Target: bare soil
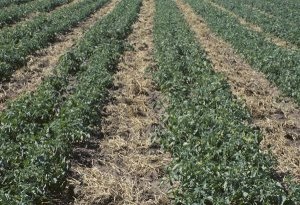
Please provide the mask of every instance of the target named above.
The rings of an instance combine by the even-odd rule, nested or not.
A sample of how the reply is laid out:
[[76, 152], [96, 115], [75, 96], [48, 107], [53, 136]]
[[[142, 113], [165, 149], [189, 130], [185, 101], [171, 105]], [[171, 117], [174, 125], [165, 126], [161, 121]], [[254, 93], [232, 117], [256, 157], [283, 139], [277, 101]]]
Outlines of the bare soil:
[[53, 70], [58, 63], [60, 57], [74, 46], [79, 39], [84, 35], [85, 31], [92, 27], [97, 21], [112, 11], [115, 6], [120, 0], [112, 0], [111, 2], [104, 6], [89, 17], [84, 21], [80, 23], [74, 28], [65, 34], [57, 36], [56, 41], [48, 47], [39, 51], [35, 55], [27, 57], [29, 58], [27, 65], [17, 70], [11, 77], [10, 81], [6, 82], [2, 82], [0, 85], [0, 111], [4, 110], [6, 106], [5, 104], [8, 100], [12, 100], [16, 99], [19, 95], [35, 91], [38, 86], [43, 80], [46, 77], [51, 75]]
[[291, 173], [296, 181], [300, 181], [300, 110], [297, 104], [291, 99], [283, 96], [276, 86], [270, 83], [266, 78], [264, 74], [255, 70], [238, 55], [231, 46], [213, 34], [201, 16], [197, 15], [188, 4], [184, 3], [183, 0], [176, 0], [177, 3], [190, 27], [194, 31], [199, 42], [206, 52], [213, 65], [214, 70], [223, 74], [226, 78], [231, 88], [232, 93], [250, 110], [253, 118], [252, 126], [259, 129], [263, 135], [264, 139], [261, 143], [261, 148], [266, 151], [270, 150], [276, 158], [278, 162], [276, 169], [278, 173]]
[[111, 101], [105, 108], [102, 114], [105, 116], [102, 123], [102, 130], [103, 136], [98, 139], [97, 148], [92, 150], [83, 149], [79, 150], [80, 156], [83, 156], [79, 162], [74, 161], [72, 165], [73, 177], [69, 179], [70, 183], [74, 188], [74, 192], [76, 197], [74, 204], [133, 205], [165, 205], [170, 203], [167, 195], [168, 187], [166, 183], [161, 184], [165, 174], [165, 168], [171, 159], [169, 154], [164, 153], [157, 143], [152, 142], [151, 137], [155, 127], [159, 124], [160, 113], [159, 109], [155, 109], [154, 105], [159, 97], [159, 93], [155, 88], [151, 79], [151, 74], [145, 71], [154, 67], [153, 57], [153, 17], [155, 10], [154, 0], [144, 0], [137, 22], [133, 26], [133, 32], [127, 39], [130, 49], [124, 53], [120, 60], [117, 71], [114, 77], [114, 86], [110, 89]]

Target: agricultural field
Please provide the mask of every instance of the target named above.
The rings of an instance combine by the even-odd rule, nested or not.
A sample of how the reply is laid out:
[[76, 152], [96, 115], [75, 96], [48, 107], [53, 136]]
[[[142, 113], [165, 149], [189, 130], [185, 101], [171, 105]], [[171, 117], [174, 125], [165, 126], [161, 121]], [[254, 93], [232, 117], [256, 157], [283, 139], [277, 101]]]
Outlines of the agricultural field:
[[221, 205], [225, 204], [232, 205], [300, 205], [300, 2], [296, 0], [239, 0], [6, 0], [1, 0], [0, 5], [0, 205], [39, 205], [43, 204], [72, 205]]

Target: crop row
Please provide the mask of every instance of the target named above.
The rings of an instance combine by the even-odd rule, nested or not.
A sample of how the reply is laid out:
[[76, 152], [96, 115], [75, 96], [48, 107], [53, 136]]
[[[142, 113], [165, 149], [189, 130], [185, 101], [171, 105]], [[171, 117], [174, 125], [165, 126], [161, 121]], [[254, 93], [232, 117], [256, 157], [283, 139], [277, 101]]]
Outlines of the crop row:
[[65, 32], [76, 25], [109, 1], [110, 0], [86, 0], [58, 10], [53, 12], [50, 16], [44, 15], [38, 16], [31, 21], [14, 28], [7, 28], [0, 31], [0, 80], [8, 79], [13, 72], [19, 67], [27, 62], [27, 56], [42, 48], [46, 47], [51, 41], [53, 41], [57, 34]]
[[249, 22], [253, 23], [260, 26], [263, 30], [267, 32], [272, 33], [276, 36], [284, 39], [287, 41], [292, 43], [299, 47], [300, 47], [300, 40], [299, 36], [300, 30], [300, 26], [299, 21], [296, 25], [291, 19], [295, 19], [297, 17], [293, 16], [289, 17], [291, 18], [276, 18], [268, 19], [264, 14], [260, 13], [259, 12], [248, 7], [240, 1], [234, 0], [212, 0], [215, 2], [232, 11], [245, 19]]
[[53, 1], [45, 0], [36, 0], [24, 4], [18, 5], [13, 5], [9, 7], [1, 9], [0, 18], [0, 28], [4, 26], [5, 25], [13, 23], [18, 21], [23, 17], [33, 12], [47, 12], [52, 10], [58, 6], [69, 2], [71, 0], [51, 0]]
[[131, 30], [131, 26], [137, 18], [141, 0], [122, 0], [110, 14], [94, 25], [72, 51], [68, 52], [60, 59], [59, 64], [55, 69], [55, 75], [45, 79], [42, 84], [35, 93], [26, 95], [11, 103], [7, 109], [0, 116], [1, 125], [0, 134], [0, 174], [1, 178], [0, 185], [0, 204], [26, 204], [39, 203], [49, 191], [57, 190], [63, 186], [66, 173], [69, 167], [69, 158], [71, 151], [72, 143], [84, 141], [91, 133], [92, 129], [101, 118], [100, 111], [107, 96], [107, 88], [112, 82], [112, 74], [119, 57], [125, 47], [125, 39]]
[[233, 98], [228, 85], [221, 76], [213, 72], [211, 63], [206, 58], [206, 54], [199, 46], [192, 33], [189, 29], [174, 1], [168, 0], [159, 0], [157, 3], [154, 30], [156, 57], [159, 68], [155, 78], [162, 91], [169, 97], [166, 117], [164, 127], [158, 135], [165, 149], [169, 150], [173, 156], [173, 161], [169, 168], [169, 174], [171, 181], [178, 185], [173, 191], [176, 204], [295, 204], [300, 201], [300, 188], [291, 184], [285, 187], [275, 178], [273, 169], [274, 163], [273, 159], [259, 150], [259, 144], [262, 136], [244, 123], [250, 120], [249, 113]]
[[30, 1], [34, 1], [32, 0], [1, 0], [0, 3], [0, 8], [1, 8], [14, 4], [16, 5], [26, 3]]
[[252, 67], [263, 72], [269, 80], [277, 85], [285, 94], [294, 98], [300, 104], [300, 52], [288, 50], [279, 47], [267, 41], [266, 40], [264, 35], [248, 29], [241, 25], [237, 19], [222, 11], [214, 7], [210, 4], [204, 1], [186, 0], [198, 14], [202, 16], [210, 28], [233, 46], [237, 52], [241, 54]]
[[279, 18], [284, 19], [289, 19], [290, 21], [299, 25], [300, 17], [299, 12], [300, 8], [300, 4], [298, 0], [289, 0], [285, 1], [277, 0], [269, 0], [265, 1], [255, 0], [248, 1], [250, 0], [242, 0], [240, 1], [248, 5], [253, 6], [261, 10]]

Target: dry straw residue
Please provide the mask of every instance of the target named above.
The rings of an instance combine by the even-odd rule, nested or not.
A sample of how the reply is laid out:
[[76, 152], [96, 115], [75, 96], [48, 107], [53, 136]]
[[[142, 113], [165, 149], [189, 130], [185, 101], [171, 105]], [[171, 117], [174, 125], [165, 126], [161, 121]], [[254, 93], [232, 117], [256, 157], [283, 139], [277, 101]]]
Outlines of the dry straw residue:
[[145, 205], [156, 204], [162, 205], [170, 203], [166, 194], [168, 190], [166, 183], [162, 183], [165, 168], [170, 160], [170, 156], [162, 151], [159, 146], [151, 142], [151, 132], [153, 127], [159, 123], [159, 113], [152, 108], [151, 103], [153, 96], [158, 96], [152, 81], [150, 74], [145, 74], [145, 69], [153, 66], [153, 41], [152, 37], [153, 27], [153, 17], [155, 10], [154, 0], [144, 0], [138, 20], [133, 26], [133, 32], [128, 38], [128, 42], [133, 49], [124, 53], [118, 66], [118, 71], [114, 77], [114, 90], [110, 91], [113, 101], [106, 106], [104, 110], [105, 117], [102, 130], [104, 137], [99, 143], [101, 152], [98, 156], [101, 162], [89, 168], [78, 165], [74, 165], [74, 171], [83, 177], [79, 180], [73, 180], [77, 194], [75, 204], [92, 204]]
[[215, 70], [225, 75], [229, 84], [230, 84], [232, 93], [245, 103], [245, 104], [251, 112], [253, 119], [252, 126], [260, 129], [264, 137], [260, 147], [265, 150], [270, 149], [278, 161], [277, 171], [280, 173], [291, 173], [296, 181], [300, 181], [300, 121], [300, 111], [298, 106], [290, 99], [282, 96], [278, 88], [270, 83], [263, 74], [253, 69], [226, 43], [221, 39], [214, 35], [200, 16], [196, 15], [190, 6], [181, 0], [177, 0], [178, 5], [183, 13], [188, 23], [196, 34], [196, 36], [207, 53], [208, 57], [212, 62]]
[[240, 24], [245, 26], [249, 29], [256, 32], [261, 33], [264, 35], [267, 41], [271, 42], [276, 45], [283, 48], [289, 48], [287, 49], [297, 50], [298, 48], [297, 46], [285, 40], [275, 36], [272, 34], [265, 31], [260, 27], [247, 21], [243, 18], [231, 11], [225, 8], [224, 7], [213, 2], [208, 0], [205, 0], [205, 1], [210, 3], [211, 5], [235, 18], [239, 21]]
[[[0, 85], [0, 111], [5, 109], [5, 105], [6, 101], [16, 99], [19, 95], [27, 92], [31, 92], [35, 91], [44, 78], [52, 74], [53, 69], [58, 64], [59, 58], [73, 46], [74, 46], [79, 39], [83, 36], [84, 32], [95, 24], [98, 20], [112, 11], [115, 6], [120, 0], [112, 0], [110, 3], [104, 6], [93, 14], [86, 20], [82, 22], [77, 26], [65, 35], [61, 35], [57, 37], [57, 41], [48, 47], [39, 51], [36, 55], [28, 57], [29, 61], [26, 66], [19, 69], [12, 75], [11, 79], [7, 82], [2, 82]], [[74, 3], [78, 1], [75, 0]]]

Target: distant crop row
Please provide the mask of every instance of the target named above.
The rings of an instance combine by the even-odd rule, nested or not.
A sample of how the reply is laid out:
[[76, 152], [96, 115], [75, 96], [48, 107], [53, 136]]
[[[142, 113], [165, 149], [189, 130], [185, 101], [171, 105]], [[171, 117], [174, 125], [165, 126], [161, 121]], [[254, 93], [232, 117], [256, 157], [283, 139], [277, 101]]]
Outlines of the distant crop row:
[[[237, 14], [242, 17], [246, 19], [246, 20], [259, 26], [266, 32], [272, 33], [276, 36], [284, 39], [289, 42], [290, 42], [299, 47], [300, 47], [300, 37], [299, 39], [300, 33], [300, 13], [294, 16], [275, 18], [270, 19], [261, 13], [248, 7], [240, 1], [234, 0], [212, 0]], [[299, 20], [296, 24], [294, 21], [298, 16]]]
[[108, 85], [112, 83], [112, 74], [118, 61], [119, 56], [124, 50], [125, 39], [131, 30], [131, 26], [137, 17], [142, 0], [123, 0], [112, 12], [88, 31], [83, 38], [73, 50], [67, 53], [60, 59], [59, 64], [55, 69], [55, 75], [45, 79], [42, 84], [35, 93], [26, 95], [11, 103], [7, 109], [0, 116], [1, 125], [0, 134], [0, 174], [1, 178], [0, 185], [0, 204], [34, 204], [42, 202], [50, 190], [59, 190], [63, 184], [69, 165], [69, 158], [72, 148], [72, 143], [84, 141], [91, 134], [93, 127], [101, 118], [100, 112], [106, 98]]
[[237, 52], [241, 54], [253, 68], [257, 69], [263, 72], [270, 81], [274, 83], [287, 95], [295, 98], [298, 103], [300, 103], [300, 53], [298, 50], [292, 51], [279, 47], [269, 42], [267, 42], [264, 35], [248, 29], [239, 23], [237, 19], [222, 11], [214, 7], [210, 4], [204, 1], [186, 0], [200, 16], [201, 15], [213, 32], [215, 32], [234, 47]]
[[[164, 127], [159, 135], [164, 148], [171, 152], [174, 158], [169, 168], [170, 180], [179, 186], [173, 189], [176, 204], [279, 204], [297, 204], [300, 200], [300, 187], [292, 184], [285, 186], [275, 179], [273, 168], [275, 162], [270, 156], [261, 152], [259, 146], [262, 135], [243, 123], [250, 120], [249, 113], [232, 97], [229, 86], [221, 76], [213, 72], [211, 63], [206, 58], [205, 52], [199, 47], [194, 35], [189, 29], [174, 1], [168, 0], [159, 0], [157, 2], [154, 31], [156, 55], [159, 68], [155, 78], [162, 90], [169, 98], [167, 112]], [[197, 9], [198, 4], [194, 3], [203, 1], [191, 0]], [[218, 13], [207, 10], [209, 12], [219, 18]]]
[[24, 4], [18, 5], [13, 5], [9, 7], [5, 8], [2, 8], [0, 14], [0, 28], [4, 26], [5, 25], [13, 23], [18, 21], [23, 17], [33, 12], [39, 12], [50, 11], [58, 6], [69, 2], [71, 0], [50, 0], [52, 1], [46, 0], [36, 0]]
[[31, 1], [34, 1], [32, 0], [1, 0], [0, 3], [0, 8], [2, 8], [13, 4], [17, 5]]
[[50, 42], [54, 40], [57, 34], [65, 32], [83, 20], [102, 6], [109, 1], [107, 0], [86, 0], [53, 12], [50, 16], [44, 15], [37, 17], [27, 23], [14, 28], [6, 28], [0, 31], [0, 80], [9, 79], [10, 75], [19, 67], [23, 65], [27, 62], [27, 56], [42, 48], [46, 47]]
[[269, 0], [265, 1], [257, 0], [242, 0], [240, 1], [248, 5], [253, 6], [272, 15], [282, 19], [287, 19], [294, 23], [296, 23], [299, 27], [300, 17], [299, 13], [300, 7], [300, 2], [297, 0], [284, 0], [286, 1], [278, 0]]

